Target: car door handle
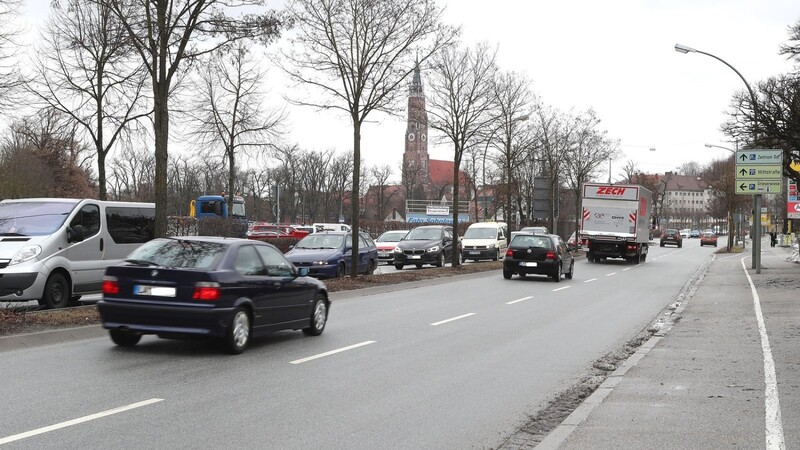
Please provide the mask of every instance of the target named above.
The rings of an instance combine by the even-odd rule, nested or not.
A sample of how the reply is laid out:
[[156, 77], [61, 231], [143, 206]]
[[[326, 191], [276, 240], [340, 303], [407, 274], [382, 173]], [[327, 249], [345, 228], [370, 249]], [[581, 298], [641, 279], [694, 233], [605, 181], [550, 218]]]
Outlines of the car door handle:
[[277, 281], [273, 283], [273, 287], [277, 289], [280, 289], [278, 288], [282, 287], [282, 282]]
[[103, 251], [104, 247], [104, 242], [103, 238], [100, 238], [99, 244], [99, 248], [101, 252]]

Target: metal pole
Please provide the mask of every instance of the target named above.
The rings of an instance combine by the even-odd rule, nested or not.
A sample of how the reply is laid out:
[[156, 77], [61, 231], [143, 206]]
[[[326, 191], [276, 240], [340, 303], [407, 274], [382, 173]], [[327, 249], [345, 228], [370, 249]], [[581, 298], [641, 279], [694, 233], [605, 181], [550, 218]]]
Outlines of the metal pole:
[[754, 216], [753, 218], [754, 222], [753, 245], [752, 268], [755, 269], [757, 274], [761, 273], [760, 259], [761, 247], [761, 194], [756, 194], [754, 197]]

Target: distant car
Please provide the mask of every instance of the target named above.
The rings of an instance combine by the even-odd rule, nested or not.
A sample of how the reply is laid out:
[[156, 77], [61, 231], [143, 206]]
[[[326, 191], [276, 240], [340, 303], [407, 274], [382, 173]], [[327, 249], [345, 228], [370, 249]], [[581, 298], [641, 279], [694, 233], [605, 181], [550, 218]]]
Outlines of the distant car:
[[712, 245], [716, 247], [717, 247], [718, 239], [716, 234], [712, 232], [707, 232], [702, 234], [700, 238], [700, 244], [701, 246], [708, 245]]
[[567, 246], [570, 251], [573, 251], [577, 249], [581, 246], [581, 242], [579, 238], [577, 236], [577, 232], [573, 232], [570, 236], [567, 241]]
[[660, 242], [660, 246], [663, 247], [667, 244], [675, 245], [680, 248], [682, 245], [682, 240], [683, 238], [681, 232], [676, 229], [666, 229], [664, 233], [661, 235]]
[[690, 233], [689, 237], [692, 238], [700, 238], [701, 234], [700, 230], [691, 230]]
[[689, 229], [681, 229], [680, 232], [679, 232], [682, 238], [687, 238], [687, 240], [690, 236], [691, 230]]
[[435, 225], [426, 225], [412, 229], [397, 245], [394, 250], [394, 265], [397, 270], [402, 270], [405, 265], [413, 264], [419, 269], [425, 264], [431, 264], [438, 267], [443, 267], [450, 259], [452, 254], [455, 250], [460, 260], [461, 254], [460, 241], [453, 236], [453, 230], [451, 226]]
[[548, 233], [547, 227], [541, 226], [533, 226], [529, 227], [524, 227], [518, 231], [511, 232], [511, 237], [512, 241], [517, 234], [530, 234], [547, 235]]
[[303, 238], [310, 233], [304, 230], [299, 230], [290, 225], [278, 224], [274, 224], [256, 223], [250, 227], [247, 233], [247, 238], [254, 239], [258, 239], [261, 237], [271, 238], [280, 237]]
[[308, 268], [297, 269], [271, 244], [251, 240], [202, 236], [153, 239], [132, 252], [124, 262], [107, 268], [102, 283], [103, 298], [97, 304], [103, 328], [108, 329], [113, 342], [122, 347], [135, 347], [143, 334], [155, 334], [162, 338], [211, 337], [221, 339], [230, 353], [238, 354], [244, 351], [252, 337], [287, 329], [302, 329], [305, 334], [315, 336], [322, 333], [327, 322], [330, 302], [325, 284], [307, 276]]
[[560, 281], [562, 274], [568, 279], [572, 279], [574, 275], [574, 258], [563, 241], [557, 235], [537, 235], [520, 233], [514, 237], [509, 245], [504, 259], [503, 270], [503, 277], [510, 280], [515, 273], [524, 276], [530, 274], [537, 274], [550, 276], [556, 283]]
[[[302, 239], [286, 253], [286, 258], [298, 267], [309, 267], [311, 277], [343, 277], [350, 272], [352, 244], [352, 233], [344, 231], [323, 231], [310, 234]], [[359, 233], [359, 239], [357, 264], [359, 273], [372, 274], [377, 266], [378, 254], [374, 241], [365, 233]]]
[[394, 262], [394, 253], [393, 251], [397, 244], [404, 237], [408, 234], [408, 230], [390, 230], [381, 234], [375, 241], [378, 253], [378, 261], [381, 262], [391, 264]]

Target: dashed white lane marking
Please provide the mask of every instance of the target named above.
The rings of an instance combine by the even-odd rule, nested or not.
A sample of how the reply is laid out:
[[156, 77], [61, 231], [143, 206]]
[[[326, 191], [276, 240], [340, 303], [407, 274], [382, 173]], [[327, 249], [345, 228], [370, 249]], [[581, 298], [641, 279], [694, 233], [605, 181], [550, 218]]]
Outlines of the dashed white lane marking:
[[627, 271], [632, 269], [634, 267], [630, 267], [623, 269], [623, 271]]
[[527, 296], [529, 297], [524, 297], [519, 299], [507, 302], [506, 303], [507, 305], [511, 305], [517, 303], [528, 300], [534, 298], [531, 296]]
[[616, 272], [614, 272], [604, 275], [607, 277], [611, 276], [616, 275]]
[[555, 292], [567, 289], [571, 287], [572, 286], [564, 286], [564, 287], [553, 289], [552, 292]]
[[475, 313], [469, 313], [463, 315], [444, 320], [437, 322], [432, 323], [429, 325], [433, 326], [436, 326], [454, 321], [468, 317], [475, 315]]
[[766, 449], [785, 449], [785, 444], [777, 383], [776, 371], [768, 336], [760, 304], [760, 299], [758, 293], [748, 272], [743, 257], [741, 263], [751, 289], [756, 317], [760, 334], [764, 365], [765, 387], [765, 413]]
[[593, 278], [591, 279], [585, 280], [584, 283], [587, 283], [592, 282], [597, 280], [597, 278]]
[[328, 356], [342, 352], [350, 350], [375, 343], [377, 341], [365, 341], [360, 343], [337, 349], [326, 352], [292, 361], [291, 360], [290, 364], [300, 364]]
[[148, 405], [163, 401], [165, 399], [156, 398], [147, 400], [112, 409], [63, 422], [45, 427], [14, 435], [3, 438], [0, 438], [0, 445], [2, 445], [41, 434], [67, 427], [98, 419]]

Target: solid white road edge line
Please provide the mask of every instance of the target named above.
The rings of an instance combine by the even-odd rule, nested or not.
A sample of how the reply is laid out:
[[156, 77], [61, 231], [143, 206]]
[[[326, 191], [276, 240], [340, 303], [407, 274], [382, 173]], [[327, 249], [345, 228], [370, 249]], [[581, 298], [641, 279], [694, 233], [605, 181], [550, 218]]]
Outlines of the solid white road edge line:
[[766, 445], [766, 449], [784, 449], [785, 445], [777, 384], [777, 379], [775, 370], [775, 366], [762, 312], [758, 293], [748, 272], [743, 257], [740, 261], [749, 283], [753, 299], [754, 308], [758, 324], [761, 342], [764, 364], [765, 388], [765, 428], [766, 434], [765, 439]]
[[475, 313], [470, 313], [466, 314], [448, 319], [433, 323], [429, 324], [432, 326], [436, 326], [464, 318], [475, 315]]
[[570, 288], [572, 286], [565, 286], [563, 287], [557, 288], [552, 290], [552, 292], [555, 292]]
[[587, 283], [592, 282], [597, 280], [597, 278], [593, 278], [591, 279], [585, 280], [584, 283]]
[[155, 403], [163, 401], [165, 399], [154, 398], [141, 402], [135, 403], [79, 418], [37, 429], [3, 438], [0, 438], [0, 445], [10, 443], [19, 440], [71, 426], [123, 412]]
[[342, 352], [350, 350], [364, 346], [376, 343], [376, 341], [365, 341], [360, 343], [337, 349], [326, 352], [292, 361], [291, 360], [290, 364], [300, 364], [328, 356]]
[[534, 298], [531, 296], [527, 296], [529, 297], [524, 297], [519, 299], [507, 302], [505, 303], [508, 305], [509, 305], [521, 302], [527, 300]]

